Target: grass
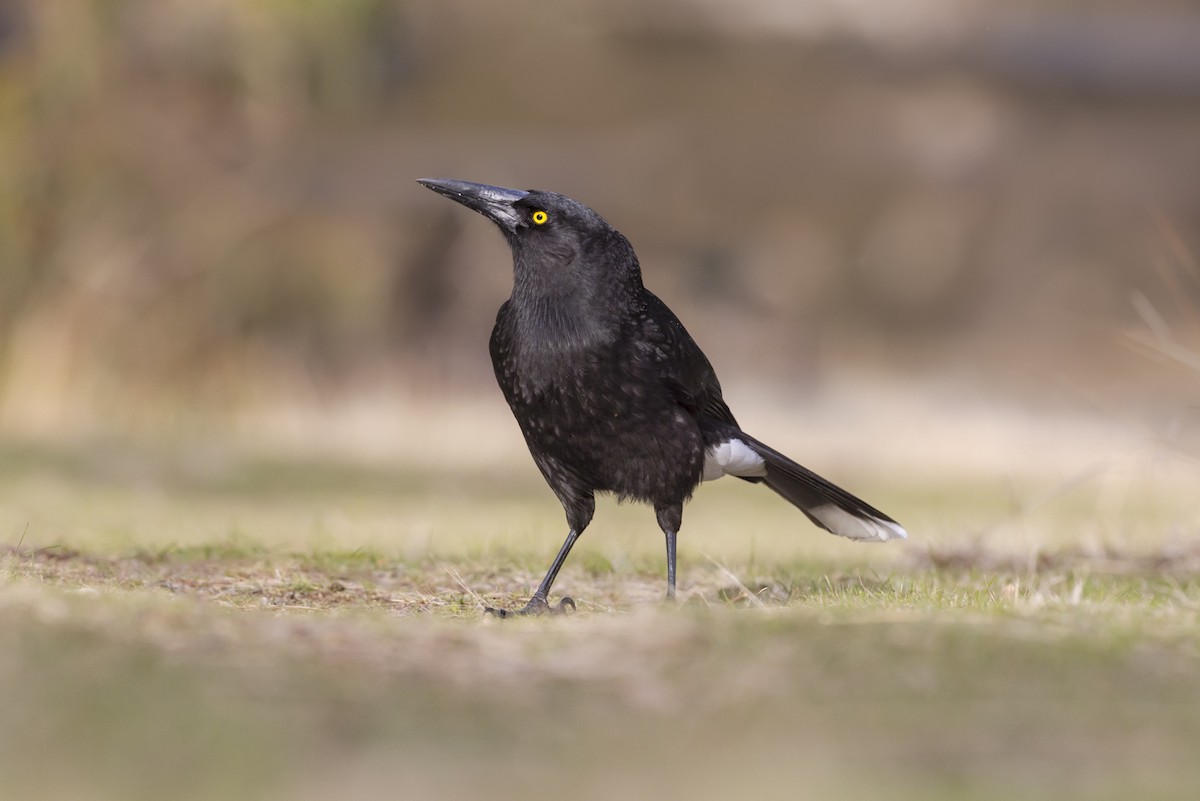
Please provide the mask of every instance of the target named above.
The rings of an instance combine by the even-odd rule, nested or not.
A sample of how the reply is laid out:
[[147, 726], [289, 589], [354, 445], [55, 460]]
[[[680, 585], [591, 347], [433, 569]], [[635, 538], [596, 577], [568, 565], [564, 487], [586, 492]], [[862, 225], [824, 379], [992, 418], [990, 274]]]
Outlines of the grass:
[[[664, 606], [661, 544], [647, 509], [605, 504], [558, 582], [580, 605], [573, 616], [500, 622], [481, 615], [484, 604], [518, 604], [537, 583], [562, 534], [558, 510], [531, 470], [423, 471], [322, 460], [221, 459], [197, 464], [170, 453], [11, 449], [0, 463], [0, 523], [13, 532], [0, 557], [0, 771], [6, 798], [183, 799], [467, 798], [818, 797], [925, 799], [1187, 797], [1200, 779], [1200, 544], [1182, 527], [1195, 502], [1179, 481], [1128, 491], [1128, 505], [1099, 521], [1085, 486], [1062, 501], [1007, 509], [985, 479], [956, 476], [961, 494], [932, 483], [873, 493], [921, 538], [894, 548], [857, 547], [800, 527], [788, 508], [736, 484], [708, 486], [688, 510], [681, 550], [681, 604]], [[972, 535], [957, 537], [930, 521], [973, 518]]]

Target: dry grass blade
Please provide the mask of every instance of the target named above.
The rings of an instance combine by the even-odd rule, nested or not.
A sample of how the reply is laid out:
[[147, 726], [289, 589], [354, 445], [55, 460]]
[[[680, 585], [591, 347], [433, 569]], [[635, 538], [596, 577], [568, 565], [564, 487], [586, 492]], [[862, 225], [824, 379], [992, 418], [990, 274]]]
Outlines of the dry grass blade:
[[750, 590], [737, 576], [724, 565], [708, 554], [702, 552], [701, 555], [715, 567], [724, 576], [735, 585], [740, 592], [742, 597], [758, 608], [765, 608], [765, 605], [759, 596]]
[[473, 599], [478, 609], [481, 610], [489, 606], [486, 602], [463, 578], [458, 569], [451, 565], [443, 565], [442, 568], [446, 574], [450, 576], [463, 591]]

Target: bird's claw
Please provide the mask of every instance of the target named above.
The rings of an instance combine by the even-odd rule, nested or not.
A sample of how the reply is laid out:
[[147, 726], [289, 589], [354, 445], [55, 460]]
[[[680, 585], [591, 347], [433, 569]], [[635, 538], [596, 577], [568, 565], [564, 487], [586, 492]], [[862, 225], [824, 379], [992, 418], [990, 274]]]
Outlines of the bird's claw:
[[568, 607], [573, 614], [577, 609], [576, 604], [572, 598], [568, 596], [563, 596], [557, 605], [550, 608], [551, 614], [562, 615], [567, 614]]
[[525, 607], [515, 610], [500, 608], [488, 607], [484, 608], [484, 614], [502, 618], [517, 616], [542, 615], [542, 614], [563, 615], [569, 610], [574, 613], [577, 609], [576, 604], [570, 596], [565, 596], [555, 605], [550, 605], [545, 597], [534, 596]]

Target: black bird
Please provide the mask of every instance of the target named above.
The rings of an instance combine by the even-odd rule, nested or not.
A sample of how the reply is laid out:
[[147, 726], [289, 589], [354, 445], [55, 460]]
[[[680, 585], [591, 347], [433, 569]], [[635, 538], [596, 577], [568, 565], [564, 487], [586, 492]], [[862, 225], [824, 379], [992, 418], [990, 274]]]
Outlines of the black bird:
[[[419, 183], [486, 216], [500, 228], [513, 251], [514, 283], [511, 298], [500, 307], [490, 341], [490, 352], [497, 381], [519, 425], [536, 464], [564, 508], [570, 532], [536, 592], [519, 615], [575, 606], [568, 597], [552, 608], [547, 596], [572, 546], [592, 519], [596, 491], [652, 504], [666, 538], [668, 599], [676, 594], [676, 542], [684, 504], [700, 482], [730, 475], [769, 487], [804, 512], [813, 523], [837, 535], [870, 542], [906, 537], [906, 531], [890, 517], [743, 432], [722, 397], [722, 390], [711, 364], [671, 310], [643, 285], [638, 259], [626, 238], [589, 207], [558, 193], [510, 189], [450, 179], [419, 179]], [[504, 617], [510, 610], [489, 610]]]

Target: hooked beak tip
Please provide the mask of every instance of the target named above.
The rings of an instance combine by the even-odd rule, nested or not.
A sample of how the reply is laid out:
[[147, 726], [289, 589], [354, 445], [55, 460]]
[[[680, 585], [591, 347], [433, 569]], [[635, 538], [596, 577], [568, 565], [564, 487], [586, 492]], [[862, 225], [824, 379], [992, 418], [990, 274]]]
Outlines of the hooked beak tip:
[[525, 191], [453, 179], [435, 178], [422, 178], [416, 180], [420, 184], [489, 218], [505, 232], [511, 234], [516, 228], [519, 218], [512, 205], [529, 193]]

